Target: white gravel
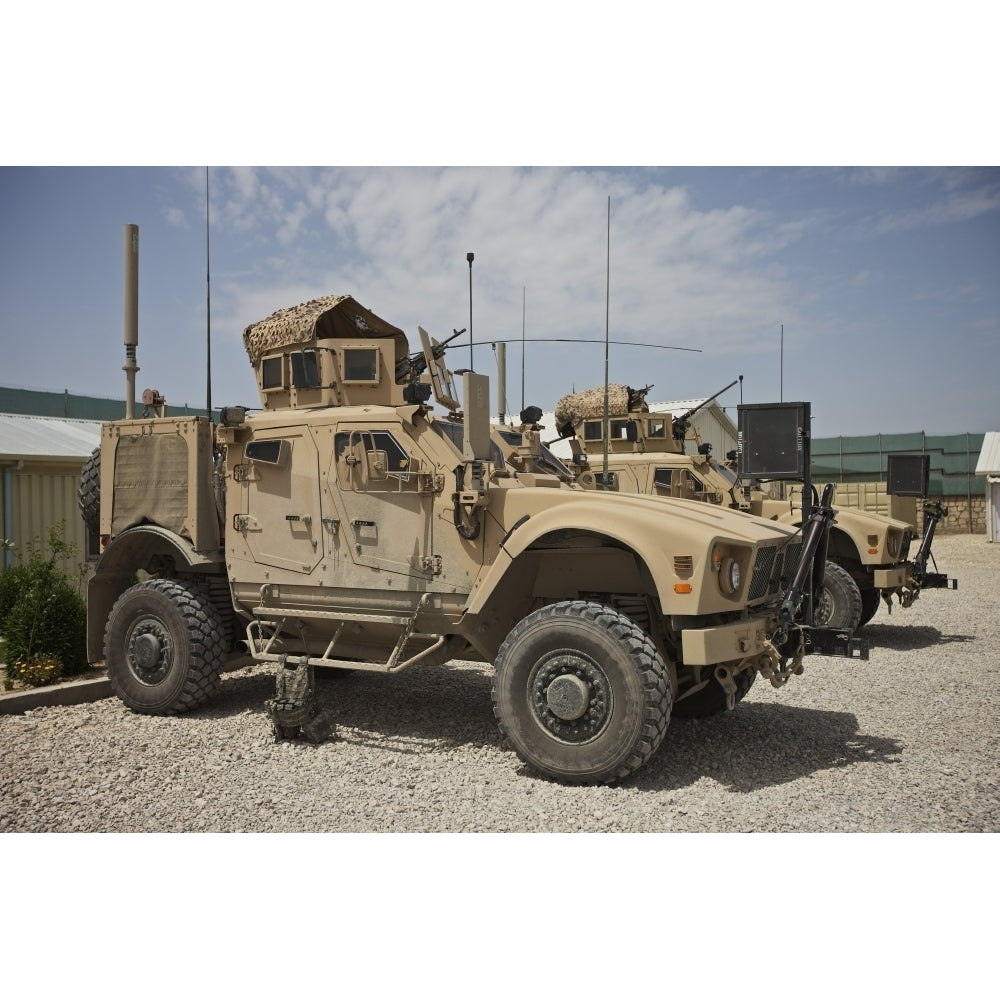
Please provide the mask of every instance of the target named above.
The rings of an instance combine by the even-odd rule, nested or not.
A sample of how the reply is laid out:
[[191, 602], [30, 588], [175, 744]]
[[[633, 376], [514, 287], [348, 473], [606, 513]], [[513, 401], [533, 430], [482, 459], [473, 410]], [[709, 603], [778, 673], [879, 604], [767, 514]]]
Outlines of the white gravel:
[[484, 832], [1000, 831], [1000, 765], [997, 754], [1000, 695], [1000, 548], [979, 536], [940, 536], [933, 545], [939, 570], [959, 579], [958, 591], [926, 591], [911, 609], [880, 610], [863, 633], [873, 645], [869, 662], [812, 656], [803, 675], [777, 691], [760, 679], [737, 711], [709, 720], [672, 719], [663, 746], [641, 770], [616, 787], [569, 788], [536, 776], [502, 745], [490, 705], [490, 668], [474, 664], [416, 669], [394, 677], [362, 672], [318, 683], [320, 696], [338, 720], [338, 739], [324, 744], [274, 743], [262, 705], [274, 689], [271, 672], [253, 665], [225, 674], [219, 695], [203, 710], [173, 719], [134, 715], [115, 698], [81, 706], [40, 708], [19, 716], [0, 716], [0, 832], [169, 832], [173, 831]]

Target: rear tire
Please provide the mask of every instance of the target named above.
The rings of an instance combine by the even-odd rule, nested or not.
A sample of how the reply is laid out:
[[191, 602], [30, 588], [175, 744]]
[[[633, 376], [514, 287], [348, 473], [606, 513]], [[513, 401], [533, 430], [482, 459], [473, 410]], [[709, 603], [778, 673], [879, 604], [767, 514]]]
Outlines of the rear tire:
[[96, 534], [99, 530], [100, 516], [100, 448], [98, 447], [92, 453], [85, 463], [81, 471], [78, 493], [78, 505], [85, 524], [90, 531]]
[[854, 580], [848, 572], [836, 563], [826, 562], [823, 590], [820, 595], [814, 615], [814, 625], [854, 631], [859, 627], [862, 610], [862, 599], [860, 590]]
[[109, 681], [116, 694], [131, 710], [145, 714], [172, 715], [202, 705], [216, 691], [224, 658], [223, 626], [211, 601], [201, 590], [167, 578], [154, 578], [127, 589], [112, 608], [105, 631], [105, 655]]
[[662, 742], [670, 719], [671, 693], [666, 665], [647, 634], [611, 606], [576, 600], [547, 606], [530, 614], [513, 628], [498, 652], [492, 698], [498, 726], [523, 761], [546, 776], [572, 784], [608, 784], [626, 776], [646, 762]]

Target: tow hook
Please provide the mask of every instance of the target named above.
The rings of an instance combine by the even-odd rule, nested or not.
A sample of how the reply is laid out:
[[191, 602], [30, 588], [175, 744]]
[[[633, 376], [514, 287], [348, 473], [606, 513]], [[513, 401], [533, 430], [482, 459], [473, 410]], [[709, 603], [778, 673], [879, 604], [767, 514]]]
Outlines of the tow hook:
[[735, 710], [737, 689], [732, 672], [726, 665], [720, 665], [715, 668], [714, 674], [725, 693], [726, 697], [727, 711]]
[[336, 727], [332, 719], [316, 705], [314, 669], [305, 655], [296, 662], [289, 664], [287, 655], [282, 655], [278, 662], [276, 673], [276, 695], [264, 704], [270, 718], [276, 742], [281, 740], [303, 738], [314, 744], [318, 744], [335, 735]]

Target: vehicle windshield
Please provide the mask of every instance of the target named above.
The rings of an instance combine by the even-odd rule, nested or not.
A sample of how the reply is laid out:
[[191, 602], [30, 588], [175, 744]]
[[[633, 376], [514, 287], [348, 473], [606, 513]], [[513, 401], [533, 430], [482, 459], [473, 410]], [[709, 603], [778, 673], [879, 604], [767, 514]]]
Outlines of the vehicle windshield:
[[[572, 480], [573, 474], [565, 464], [545, 445], [540, 444], [540, 454], [535, 462], [536, 471], [553, 473], [567, 480]], [[503, 440], [513, 447], [521, 447], [523, 443], [523, 438], [521, 434], [510, 430], [501, 429], [499, 433]]]
[[736, 486], [738, 483], [738, 477], [729, 469], [713, 461], [710, 463], [713, 469], [727, 480], [731, 486]]

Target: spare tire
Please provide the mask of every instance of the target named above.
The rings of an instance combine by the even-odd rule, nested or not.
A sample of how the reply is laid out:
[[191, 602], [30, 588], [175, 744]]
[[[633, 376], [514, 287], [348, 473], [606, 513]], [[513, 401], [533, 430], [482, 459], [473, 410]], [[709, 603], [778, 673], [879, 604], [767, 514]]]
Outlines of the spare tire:
[[100, 447], [97, 447], [92, 453], [85, 463], [81, 472], [78, 490], [78, 504], [85, 524], [89, 530], [95, 533], [99, 532], [100, 516]]

